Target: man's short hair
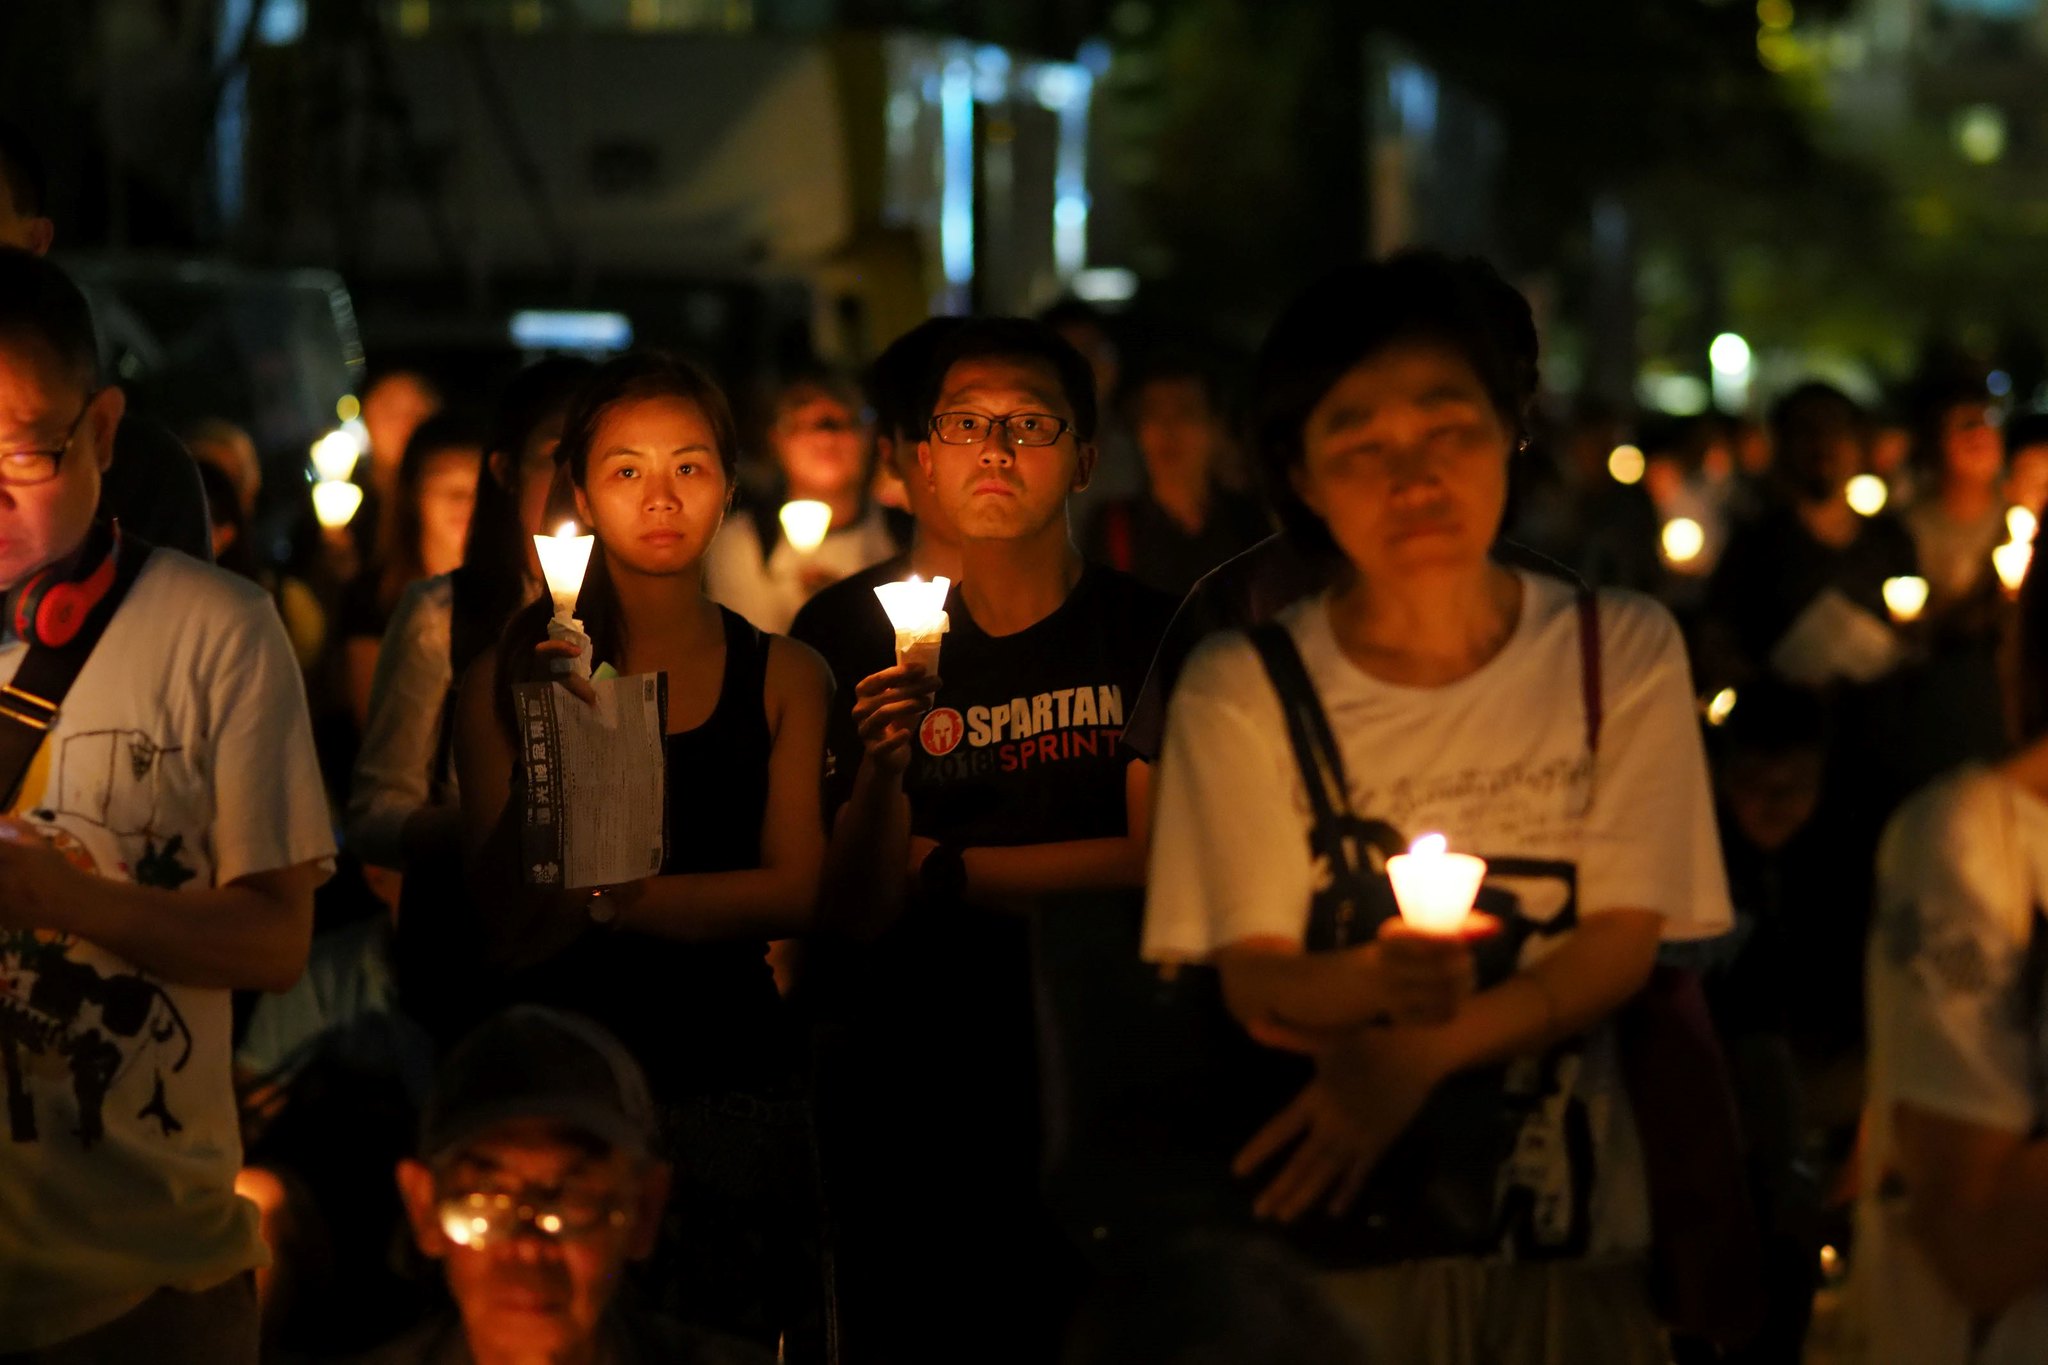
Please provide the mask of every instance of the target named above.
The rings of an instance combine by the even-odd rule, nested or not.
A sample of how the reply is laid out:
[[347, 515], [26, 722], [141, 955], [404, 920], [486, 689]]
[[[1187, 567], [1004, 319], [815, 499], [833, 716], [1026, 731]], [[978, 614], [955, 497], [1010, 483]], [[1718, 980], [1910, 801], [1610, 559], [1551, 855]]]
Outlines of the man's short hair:
[[1001, 317], [968, 319], [938, 346], [928, 370], [918, 411], [918, 430], [923, 431], [936, 411], [947, 375], [956, 364], [979, 360], [1006, 360], [1044, 363], [1053, 370], [1073, 415], [1074, 433], [1080, 442], [1093, 442], [1099, 418], [1093, 370], [1081, 353], [1049, 326], [1027, 318]]
[[0, 248], [0, 341], [16, 343], [29, 339], [48, 349], [82, 386], [89, 389], [99, 385], [98, 346], [91, 311], [83, 293], [62, 269], [44, 258], [16, 248]]
[[4, 189], [16, 213], [29, 217], [44, 216], [48, 201], [48, 188], [46, 170], [41, 157], [23, 132], [14, 124], [0, 118], [0, 189]]

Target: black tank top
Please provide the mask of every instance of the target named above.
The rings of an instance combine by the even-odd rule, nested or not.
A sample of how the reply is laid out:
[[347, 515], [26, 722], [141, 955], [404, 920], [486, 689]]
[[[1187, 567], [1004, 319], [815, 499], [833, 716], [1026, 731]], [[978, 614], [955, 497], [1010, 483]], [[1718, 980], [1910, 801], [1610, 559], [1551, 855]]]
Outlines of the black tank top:
[[[759, 1092], [779, 1088], [794, 1074], [791, 1026], [767, 964], [765, 939], [690, 945], [650, 934], [593, 929], [564, 954], [523, 974], [531, 985], [520, 996], [578, 1011], [611, 1028], [641, 1063], [657, 1101], [731, 1091]], [[731, 611], [721, 608], [727, 655], [717, 705], [703, 725], [665, 739], [668, 850], [662, 875], [745, 870], [760, 867], [771, 736], [763, 700], [769, 638]]]

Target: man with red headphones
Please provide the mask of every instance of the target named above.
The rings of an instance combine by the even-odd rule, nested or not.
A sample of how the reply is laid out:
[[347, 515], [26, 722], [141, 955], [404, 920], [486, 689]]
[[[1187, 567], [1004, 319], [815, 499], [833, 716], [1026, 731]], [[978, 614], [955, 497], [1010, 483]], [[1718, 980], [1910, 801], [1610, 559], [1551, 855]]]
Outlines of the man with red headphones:
[[21, 250], [0, 249], [0, 808], [0, 1365], [65, 1361], [256, 1362], [257, 1317], [250, 1271], [265, 1260], [253, 1209], [232, 1190], [241, 1155], [230, 1075], [230, 990], [283, 990], [303, 971], [315, 888], [329, 872], [334, 847], [298, 670], [282, 626], [262, 590], [178, 552], [151, 547], [94, 519], [125, 399], [99, 376], [89, 308], [59, 268]]

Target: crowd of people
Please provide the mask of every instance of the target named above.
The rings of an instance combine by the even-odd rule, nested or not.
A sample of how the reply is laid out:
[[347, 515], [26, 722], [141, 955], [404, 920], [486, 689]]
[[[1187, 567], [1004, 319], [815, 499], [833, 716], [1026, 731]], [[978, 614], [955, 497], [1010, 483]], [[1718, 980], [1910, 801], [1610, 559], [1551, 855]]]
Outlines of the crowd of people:
[[[889, 343], [858, 380], [818, 367], [778, 380], [751, 431], [710, 369], [667, 351], [535, 360], [490, 394], [392, 368], [365, 385], [362, 511], [285, 565], [250, 531], [265, 471], [247, 434], [214, 417], [172, 434], [127, 411], [80, 290], [44, 253], [57, 235], [25, 150], [0, 148], [0, 787], [0, 1362], [634, 1362], [1421, 1362], [1470, 1365], [1836, 1360], [2005, 1365], [2048, 1355], [2048, 938], [2048, 598], [2025, 568], [2048, 487], [2048, 422], [1938, 375], [1894, 415], [1812, 382], [1747, 415], [1645, 421], [1595, 404], [1547, 412], [1530, 305], [1484, 261], [1415, 250], [1310, 281], [1245, 367], [1172, 346], [1121, 363], [1108, 321], [1069, 304], [1042, 318], [934, 317]], [[586, 707], [596, 679], [662, 674], [663, 856], [646, 877], [569, 891], [533, 875], [521, 843], [543, 764], [512, 699], [533, 683]], [[1409, 923], [1389, 871], [1433, 834], [1487, 866], [1458, 928]], [[912, 577], [950, 580], [939, 660], [905, 653], [874, 589]], [[573, 632], [559, 630], [533, 539], [570, 520], [595, 538]], [[814, 537], [781, 515], [795, 501], [825, 509]]]

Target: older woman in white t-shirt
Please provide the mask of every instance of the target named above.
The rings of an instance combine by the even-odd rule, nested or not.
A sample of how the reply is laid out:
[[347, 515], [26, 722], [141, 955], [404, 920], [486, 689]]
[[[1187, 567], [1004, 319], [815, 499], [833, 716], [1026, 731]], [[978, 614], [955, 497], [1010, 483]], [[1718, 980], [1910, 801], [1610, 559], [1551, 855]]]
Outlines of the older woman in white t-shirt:
[[1381, 858], [1428, 832], [1492, 864], [1480, 905], [1499, 922], [1473, 995], [1422, 1009], [1388, 988], [1408, 935], [1392, 920], [1366, 948], [1304, 952], [1311, 901], [1330, 873], [1309, 850], [1310, 806], [1276, 688], [1244, 635], [1215, 636], [1193, 656], [1172, 698], [1158, 788], [1145, 942], [1149, 959], [1215, 962], [1231, 1009], [1256, 1038], [1313, 1046], [1316, 1078], [1244, 1148], [1238, 1174], [1257, 1177], [1256, 1213], [1296, 1227], [1339, 1220], [1435, 1093], [1489, 1075], [1509, 1137], [1483, 1185], [1495, 1211], [1486, 1240], [1450, 1254], [1351, 1264], [1325, 1257], [1336, 1291], [1384, 1359], [1440, 1365], [1665, 1361], [1644, 1267], [1650, 1229], [1640, 1146], [1619, 1076], [1610, 1017], [1645, 985], [1662, 941], [1717, 935], [1731, 919], [1686, 654], [1672, 617], [1647, 598], [1603, 591], [1587, 615], [1570, 583], [1501, 566], [1491, 556], [1536, 380], [1536, 337], [1526, 302], [1483, 263], [1415, 252], [1321, 280], [1280, 319], [1261, 354], [1258, 391], [1260, 457], [1290, 537], [1336, 565], [1333, 586], [1280, 615], [1328, 719], [1377, 876]]
[[1869, 1044], [1863, 1172], [1847, 1318], [1863, 1335], [1868, 1365], [2032, 1365], [2048, 1358], [2048, 1139], [2048, 886], [2048, 581], [2031, 572], [2022, 591], [2014, 716], [2023, 747], [1997, 766], [1969, 765], [1923, 789], [1899, 810], [1880, 845], [1878, 906], [1867, 958]]

